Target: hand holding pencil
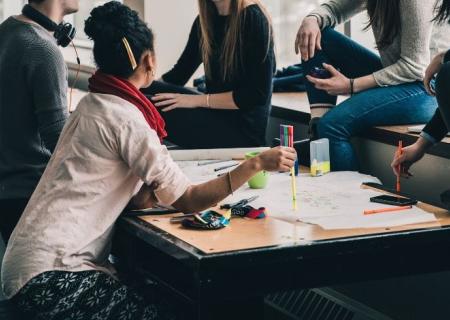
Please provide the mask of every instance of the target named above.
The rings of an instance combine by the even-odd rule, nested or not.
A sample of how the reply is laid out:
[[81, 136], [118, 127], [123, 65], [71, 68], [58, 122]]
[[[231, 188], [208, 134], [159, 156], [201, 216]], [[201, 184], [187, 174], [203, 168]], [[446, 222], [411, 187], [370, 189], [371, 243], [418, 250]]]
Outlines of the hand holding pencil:
[[[280, 125], [280, 142], [282, 146], [293, 148], [294, 144], [294, 130], [293, 126], [284, 125]], [[290, 170], [291, 180], [291, 188], [292, 194], [293, 210], [296, 211], [297, 209], [297, 191], [296, 180], [295, 169], [293, 166]]]
[[422, 142], [420, 138], [415, 144], [402, 148], [402, 152], [400, 154], [397, 150], [391, 165], [393, 171], [396, 176], [400, 176], [407, 179], [414, 176], [410, 171], [411, 166], [418, 161], [423, 158], [425, 152], [429, 146], [427, 141], [423, 141]]
[[278, 171], [289, 172], [294, 165], [297, 156], [296, 152], [294, 148], [284, 147], [280, 146], [263, 152], [258, 156], [261, 164], [261, 170], [270, 171], [268, 172]]

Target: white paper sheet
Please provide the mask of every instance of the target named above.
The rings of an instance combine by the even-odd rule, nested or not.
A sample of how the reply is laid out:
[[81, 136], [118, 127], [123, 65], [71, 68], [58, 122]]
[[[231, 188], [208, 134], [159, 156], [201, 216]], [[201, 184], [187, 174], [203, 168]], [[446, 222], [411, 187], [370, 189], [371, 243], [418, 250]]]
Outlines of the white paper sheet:
[[224, 162], [208, 164], [209, 165], [198, 165], [200, 161], [175, 161], [183, 171], [188, 178], [194, 183], [198, 183], [205, 182], [211, 180], [215, 178], [220, 174], [225, 173], [229, 171], [234, 169], [236, 167], [232, 167], [218, 171], [214, 171], [217, 169], [224, 168], [231, 165], [238, 164], [239, 162], [234, 160], [224, 161]]
[[[269, 215], [278, 219], [290, 222], [300, 221], [318, 225], [325, 229], [379, 228], [385, 228], [413, 224], [436, 221], [435, 216], [417, 207], [408, 210], [370, 215], [363, 215], [364, 210], [372, 210], [387, 207], [386, 205], [369, 202], [371, 197], [380, 195], [383, 193], [361, 188], [361, 184], [367, 182], [381, 183], [378, 179], [374, 177], [360, 174], [356, 172], [333, 172], [321, 177], [312, 177], [308, 174], [302, 174], [296, 177], [297, 187], [297, 199], [298, 207], [297, 211], [293, 211], [290, 177], [287, 173], [274, 173], [270, 175], [268, 187], [261, 190], [254, 190], [245, 185], [235, 192], [233, 196], [227, 198], [224, 203], [234, 202], [257, 195], [260, 197], [250, 205], [257, 207], [265, 207]], [[212, 168], [225, 165], [227, 163], [214, 164], [206, 166], [198, 166], [196, 162], [179, 162], [183, 170], [193, 182], [202, 182], [218, 177]]]
[[243, 159], [245, 158], [245, 154], [251, 152], [262, 152], [270, 149], [266, 147], [256, 147], [254, 148], [241, 148], [219, 149], [208, 149], [186, 150], [170, 150], [169, 152], [172, 157], [175, 161], [188, 161], [211, 160], [222, 160]]

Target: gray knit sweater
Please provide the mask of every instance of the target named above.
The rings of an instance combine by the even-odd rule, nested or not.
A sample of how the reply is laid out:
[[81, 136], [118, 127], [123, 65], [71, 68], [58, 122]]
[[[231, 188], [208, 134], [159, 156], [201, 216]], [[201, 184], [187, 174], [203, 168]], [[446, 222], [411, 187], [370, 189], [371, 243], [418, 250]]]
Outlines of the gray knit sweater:
[[30, 197], [38, 182], [54, 149], [67, 117], [67, 70], [64, 60], [53, 36], [42, 27], [29, 24], [10, 17], [0, 25], [0, 199], [25, 199]]
[[[401, 32], [390, 46], [379, 51], [384, 69], [378, 71], [373, 74], [376, 81], [379, 86], [384, 86], [395, 85], [417, 81], [422, 81], [424, 76], [425, 71], [431, 60], [438, 52], [446, 51], [450, 45], [450, 25], [446, 23], [441, 26], [431, 22], [433, 18], [435, 5], [435, 1], [423, 0], [399, 0], [401, 13]], [[321, 28], [332, 27], [344, 22], [359, 13], [365, 10], [367, 0], [330, 0], [323, 4], [316, 10], [310, 14], [318, 17], [321, 22]], [[379, 29], [373, 28], [376, 41], [380, 39], [381, 33]]]

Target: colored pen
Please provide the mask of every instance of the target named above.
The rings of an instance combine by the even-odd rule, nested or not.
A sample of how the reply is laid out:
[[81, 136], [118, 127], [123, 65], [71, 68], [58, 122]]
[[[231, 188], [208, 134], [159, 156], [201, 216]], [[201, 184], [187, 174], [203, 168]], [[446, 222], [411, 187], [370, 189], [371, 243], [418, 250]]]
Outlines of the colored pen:
[[214, 164], [226, 162], [231, 161], [229, 160], [209, 160], [211, 161], [198, 162], [198, 166], [202, 166]]
[[215, 172], [221, 171], [226, 169], [234, 167], [239, 165], [239, 163], [235, 163], [235, 164], [225, 166], [217, 168], [214, 169]]
[[[293, 147], [294, 143], [294, 135], [293, 126], [287, 125], [280, 125], [280, 142], [281, 146], [289, 147]], [[296, 182], [295, 169], [294, 167], [290, 169], [291, 181], [292, 198], [293, 204], [293, 210], [296, 211], [297, 209], [296, 187]]]
[[412, 206], [400, 206], [398, 207], [394, 207], [386, 208], [371, 210], [366, 210], [364, 211], [364, 215], [368, 215], [380, 213], [392, 212], [405, 210], [412, 209]]
[[[401, 163], [398, 167], [398, 171], [396, 187], [396, 190], [399, 194], [401, 191], [401, 176], [402, 166]], [[403, 149], [402, 145], [402, 141], [400, 139], [398, 147], [398, 151], [397, 151], [399, 156], [403, 155], [402, 154], [402, 149]]]
[[197, 214], [183, 214], [185, 215], [175, 217], [171, 217], [169, 221], [171, 222], [169, 223], [179, 223], [183, 221], [183, 220], [187, 218], [193, 217]]
[[[293, 166], [291, 169], [291, 184], [293, 199], [293, 210], [296, 211], [297, 209], [297, 202], [296, 193], [297, 188], [296, 187], [296, 182], [295, 169]], [[288, 129], [289, 142], [288, 146], [292, 148], [293, 148], [294, 144], [294, 139], [293, 126], [290, 126]]]

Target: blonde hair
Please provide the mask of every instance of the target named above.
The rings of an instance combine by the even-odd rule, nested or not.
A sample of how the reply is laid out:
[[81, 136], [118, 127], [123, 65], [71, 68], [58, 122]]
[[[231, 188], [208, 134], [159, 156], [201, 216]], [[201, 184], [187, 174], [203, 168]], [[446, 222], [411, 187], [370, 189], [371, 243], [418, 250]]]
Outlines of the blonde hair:
[[[230, 6], [229, 25], [224, 37], [223, 45], [220, 49], [221, 53], [220, 59], [222, 68], [222, 80], [225, 81], [233, 79], [242, 60], [243, 56], [243, 30], [245, 19], [245, 10], [248, 0], [231, 0]], [[207, 77], [211, 77], [211, 72], [210, 63], [213, 52], [214, 45], [213, 26], [217, 10], [215, 4], [210, 0], [198, 0], [199, 9], [200, 31], [200, 44], [203, 62]], [[251, 3], [257, 5], [261, 10], [268, 21], [269, 25], [269, 33], [267, 41], [267, 49], [265, 55], [266, 59], [271, 48], [272, 40], [273, 36], [271, 20], [269, 15], [266, 9], [259, 0], [252, 0]]]

